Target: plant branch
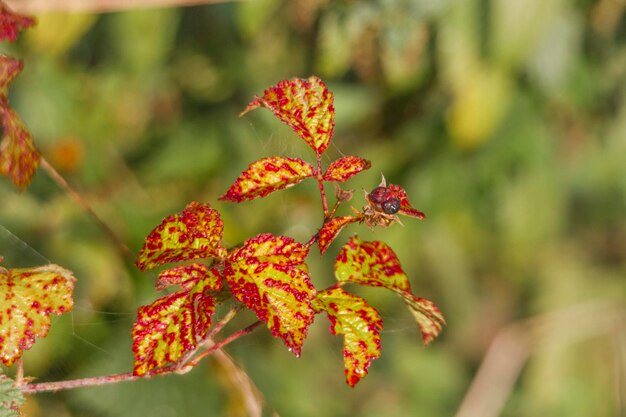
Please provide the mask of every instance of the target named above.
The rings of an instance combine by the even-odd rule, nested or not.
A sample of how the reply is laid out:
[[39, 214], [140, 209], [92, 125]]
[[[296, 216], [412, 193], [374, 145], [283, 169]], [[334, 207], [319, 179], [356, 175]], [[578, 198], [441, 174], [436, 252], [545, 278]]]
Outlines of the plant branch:
[[491, 344], [457, 412], [456, 417], [496, 417], [500, 415], [508, 397], [514, 388], [515, 383], [531, 354], [549, 347], [569, 345], [584, 339], [605, 335], [616, 337], [615, 330], [626, 325], [626, 308], [622, 305], [609, 303], [584, 304], [510, 324], [498, 333]]
[[200, 360], [233, 341], [241, 337], [250, 333], [258, 327], [262, 322], [259, 320], [248, 326], [234, 333], [230, 336], [218, 342], [211, 346], [206, 350], [199, 354], [185, 365], [185, 368], [192, 368], [196, 366]]
[[160, 7], [177, 7], [197, 5], [223, 3], [241, 1], [239, 0], [135, 0], [131, 1], [127, 0], [23, 0], [6, 0], [6, 2], [12, 10], [20, 13], [31, 14], [46, 12], [91, 12], [95, 13], [112, 12], [139, 8]]
[[318, 183], [318, 187], [320, 191], [322, 201], [322, 205], [324, 217], [324, 223], [327, 219], [329, 214], [327, 199], [324, 187], [321, 160], [321, 155], [317, 153], [317, 173], [316, 178]]
[[43, 392], [52, 392], [83, 387], [89, 387], [136, 380], [155, 376], [186, 372], [194, 367], [205, 357], [213, 353], [239, 338], [250, 333], [263, 322], [258, 321], [234, 333], [228, 337], [214, 344], [181, 367], [178, 363], [165, 367], [153, 370], [141, 376], [136, 376], [132, 372], [71, 380], [37, 383], [20, 384], [19, 387], [24, 394], [31, 394]]
[[53, 181], [57, 183], [69, 196], [77, 202], [100, 227], [114, 244], [122, 256], [129, 260], [132, 263], [134, 263], [135, 256], [125, 243], [122, 242], [116, 234], [95, 212], [89, 203], [74, 189], [68, 183], [44, 157], [41, 157], [41, 167], [46, 171]]

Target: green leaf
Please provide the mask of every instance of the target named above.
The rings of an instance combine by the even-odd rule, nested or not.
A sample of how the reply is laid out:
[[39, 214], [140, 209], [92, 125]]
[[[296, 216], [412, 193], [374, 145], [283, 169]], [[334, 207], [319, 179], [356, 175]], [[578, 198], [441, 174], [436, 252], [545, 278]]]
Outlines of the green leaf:
[[363, 285], [382, 287], [401, 290], [410, 291], [410, 286], [408, 278], [402, 269], [400, 262], [393, 250], [383, 242], [378, 241], [366, 242], [362, 241], [355, 235], [344, 245], [335, 261], [335, 275], [338, 281], [342, 283], [351, 282]]
[[36, 337], [46, 337], [50, 327], [50, 314], [60, 315], [71, 310], [73, 305], [72, 295], [75, 279], [72, 272], [56, 265], [51, 264], [39, 267], [20, 269], [7, 269], [0, 267], [0, 358], [6, 366], [10, 366], [21, 357], [23, 351], [30, 349], [34, 343]]
[[221, 242], [223, 230], [223, 223], [218, 212], [205, 203], [190, 202], [182, 213], [169, 216], [163, 220], [161, 224], [151, 231], [137, 257], [136, 264], [140, 270], [149, 269], [166, 263], [203, 258], [222, 258], [226, 256], [226, 251]]
[[15, 381], [4, 375], [0, 375], [0, 417], [20, 417], [19, 408], [23, 403], [24, 405], [25, 399], [21, 390], [15, 386]]
[[314, 301], [314, 307], [317, 312], [325, 311], [331, 323], [331, 334], [340, 334], [344, 336], [344, 348], [343, 352], [346, 381], [350, 386], [355, 386], [367, 373], [372, 360], [380, 357], [381, 351], [381, 345], [380, 332], [383, 327], [383, 322], [377, 310], [368, 304], [365, 299], [346, 292], [340, 288], [333, 288], [318, 293]]
[[259, 107], [267, 107], [284, 123], [291, 127], [317, 154], [322, 154], [326, 149], [333, 135], [334, 127], [335, 110], [333, 104], [334, 99], [333, 95], [326, 87], [322, 80], [314, 76], [307, 79], [294, 78], [280, 82], [276, 85], [265, 90], [263, 97], [257, 96], [239, 116]]
[[250, 164], [247, 170], [242, 173], [226, 193], [220, 197], [220, 200], [225, 200], [239, 202], [246, 200], [252, 200], [260, 197], [264, 197], [273, 192], [290, 187], [314, 175], [314, 167], [300, 159], [275, 156], [261, 159]]
[[132, 330], [134, 359], [134, 374], [140, 376], [149, 371], [175, 362], [188, 352], [196, 348], [198, 342], [202, 340], [207, 334], [216, 305], [212, 292], [221, 290], [222, 285], [219, 271], [200, 264], [193, 264], [172, 268], [161, 272], [156, 284], [159, 290], [171, 285], [180, 285], [183, 289], [156, 300], [152, 304], [138, 308], [138, 316]]
[[353, 283], [364, 285], [387, 288], [395, 292], [403, 298], [417, 322], [421, 332], [424, 344], [427, 345], [439, 335], [445, 324], [445, 319], [436, 305], [432, 302], [424, 298], [417, 297], [411, 293], [410, 285], [407, 277], [401, 266], [398, 258], [391, 248], [383, 242], [376, 241], [370, 242], [364, 242], [355, 236], [342, 248], [335, 262], [335, 273], [337, 280], [341, 283]]
[[262, 234], [245, 241], [243, 246], [229, 254], [223, 273], [235, 298], [255, 312], [258, 318], [265, 323], [273, 335], [282, 339], [285, 344], [296, 356], [300, 355], [302, 345], [315, 315], [310, 301], [315, 297], [315, 290], [310, 280], [304, 259], [308, 253], [308, 248], [288, 237]]
[[16, 187], [23, 188], [29, 184], [40, 162], [40, 153], [35, 147], [32, 136], [14, 110], [9, 106], [8, 97], [8, 88], [10, 84], [19, 74], [23, 67], [23, 62], [4, 55], [0, 55], [0, 116], [2, 123], [3, 133], [0, 142], [0, 174], [8, 176]]
[[371, 161], [354, 156], [346, 156], [333, 161], [323, 176], [324, 181], [344, 182], [358, 173], [371, 167]]

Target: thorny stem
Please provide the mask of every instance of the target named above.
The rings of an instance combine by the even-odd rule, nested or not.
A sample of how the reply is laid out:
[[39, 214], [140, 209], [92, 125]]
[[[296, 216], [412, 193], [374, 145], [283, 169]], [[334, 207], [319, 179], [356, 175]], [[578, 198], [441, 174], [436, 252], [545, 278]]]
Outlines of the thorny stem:
[[134, 263], [135, 256], [125, 243], [123, 243], [115, 233], [95, 212], [89, 203], [75, 190], [68, 183], [44, 157], [41, 157], [41, 166], [56, 183], [86, 211], [89, 215], [101, 228], [115, 245], [120, 253], [132, 263]]
[[199, 349], [208, 344], [213, 343], [212, 337], [221, 331], [226, 325], [226, 324], [232, 320], [239, 310], [239, 308], [231, 308], [225, 316], [217, 323], [211, 329], [200, 343], [196, 347], [196, 348], [190, 351], [181, 358], [177, 363], [179, 369], [186, 369], [188, 366], [187, 362], [197, 353]]
[[24, 394], [31, 394], [43, 392], [52, 392], [83, 387], [89, 387], [136, 380], [150, 377], [175, 373], [181, 373], [181, 368], [187, 370], [196, 366], [200, 360], [237, 339], [250, 333], [263, 322], [258, 321], [234, 333], [228, 337], [216, 343], [197, 356], [191, 361], [182, 366], [175, 364], [162, 368], [156, 369], [141, 376], [136, 376], [132, 372], [71, 380], [39, 383], [34, 383], [20, 384], [19, 387]]
[[230, 336], [223, 340], [216, 343], [210, 347], [206, 350], [199, 354], [192, 360], [188, 362], [185, 366], [187, 368], [191, 368], [195, 367], [200, 360], [233, 341], [241, 337], [250, 333], [263, 323], [259, 320], [250, 325], [234, 333]]
[[318, 152], [317, 157], [317, 174], [316, 178], [318, 183], [318, 187], [320, 191], [322, 202], [323, 211], [324, 217], [324, 221], [328, 220], [329, 214], [328, 205], [326, 195], [324, 188], [323, 179], [321, 159], [321, 156]]

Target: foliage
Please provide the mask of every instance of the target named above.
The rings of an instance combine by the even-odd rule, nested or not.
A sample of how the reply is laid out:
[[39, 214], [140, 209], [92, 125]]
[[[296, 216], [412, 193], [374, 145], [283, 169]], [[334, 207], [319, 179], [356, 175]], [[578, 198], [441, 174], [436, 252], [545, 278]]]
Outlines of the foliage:
[[[380, 332], [383, 326], [379, 313], [364, 300], [337, 288], [317, 292], [311, 281], [306, 260], [311, 245], [319, 240], [322, 253], [337, 236], [342, 227], [352, 222], [363, 222], [370, 226], [388, 226], [397, 220], [396, 212], [423, 219], [424, 214], [412, 208], [402, 187], [384, 182], [366, 197], [367, 205], [362, 212], [353, 208], [355, 215], [349, 219], [333, 217], [337, 207], [350, 199], [338, 198], [332, 212], [328, 210], [323, 181], [344, 181], [370, 166], [370, 162], [355, 156], [343, 157], [332, 162], [327, 170], [323, 170], [320, 157], [328, 147], [334, 128], [333, 95], [319, 78], [283, 80], [253, 100], [242, 114], [258, 107], [266, 107], [293, 130], [317, 155], [317, 167], [298, 158], [270, 157], [253, 162], [221, 199], [237, 202], [263, 197], [298, 183], [308, 177], [317, 179], [322, 199], [324, 226], [304, 245], [289, 237], [261, 234], [246, 240], [241, 246], [227, 252], [221, 247], [223, 224], [217, 211], [206, 204], [191, 202], [182, 213], [170, 216], [148, 235], [136, 262], [141, 270], [165, 263], [210, 258], [210, 266], [198, 264], [176, 267], [161, 274], [156, 287], [161, 288], [165, 279], [173, 274], [173, 282], [182, 284], [184, 289], [140, 308], [138, 320], [133, 328], [136, 376], [177, 364], [180, 358], [193, 355], [209, 329], [203, 325], [197, 332], [197, 323], [210, 324], [216, 305], [213, 293], [221, 289], [221, 280], [225, 279], [234, 298], [251, 310], [296, 356], [300, 356], [302, 346], [316, 313], [326, 311], [333, 324], [331, 332], [345, 335], [344, 359], [347, 382], [352, 387], [365, 375], [372, 359], [380, 356]], [[382, 242], [363, 242], [353, 237], [334, 262], [339, 286], [349, 282], [364, 285], [383, 286], [402, 294], [416, 317], [426, 345], [438, 335], [445, 321], [434, 303], [411, 295], [408, 280], [392, 250]], [[198, 275], [203, 276], [210, 267], [212, 285], [197, 287]], [[191, 288], [195, 289], [196, 298], [188, 296]], [[390, 209], [386, 204], [390, 201], [397, 203]], [[330, 223], [330, 231], [323, 230]]]
[[[223, 246], [230, 248], [263, 231], [305, 242], [319, 228], [317, 180], [309, 177], [292, 189], [239, 205], [217, 200], [251, 162], [271, 154], [308, 160], [309, 149], [267, 111], [252, 112], [242, 121], [235, 117], [253, 95], [287, 77], [318, 74], [335, 94], [336, 132], [322, 160], [325, 165], [348, 154], [370, 159], [374, 166], [341, 186], [355, 189], [353, 202], [379, 183], [382, 170], [390, 183], [403, 185], [413, 205], [429, 217], [418, 225], [398, 213], [405, 226], [372, 231], [357, 224], [348, 202], [322, 230], [333, 232], [342, 219], [349, 223], [321, 257], [312, 247], [306, 260], [313, 283], [320, 289], [335, 283], [331, 261], [355, 231], [363, 241], [385, 241], [395, 252], [416, 293], [436, 301], [445, 313], [448, 329], [431, 349], [419, 348], [411, 316], [392, 291], [346, 284], [342, 289], [367, 299], [384, 317], [383, 352], [355, 391], [340, 379], [342, 337], [328, 338], [326, 317], [316, 316], [298, 360], [262, 326], [253, 338], [228, 345], [227, 351], [258, 384], [268, 403], [281, 415], [446, 416], [456, 413], [491, 343], [512, 322], [612, 300], [625, 303], [625, 129], [623, 8], [612, 1], [553, 2], [386, 0], [322, 2], [314, 0], [257, 0], [183, 8], [168, 7], [101, 14], [63, 13], [37, 16], [38, 24], [3, 51], [25, 61], [25, 69], [10, 86], [10, 104], [32, 132], [38, 149], [135, 253], [149, 231], [170, 213], [181, 212], [190, 200], [210, 202], [224, 222]], [[73, 314], [53, 318], [52, 332], [24, 354], [25, 373], [46, 381], [116, 373], [133, 368], [129, 333], [137, 307], [164, 295], [153, 292], [158, 271], [139, 274], [132, 263], [124, 263], [102, 234], [40, 169], [26, 192], [14, 188], [7, 177], [0, 177], [0, 248], [7, 268], [56, 263], [74, 271], [78, 279]], [[576, 344], [554, 335], [546, 343], [536, 342], [521, 377], [509, 390], [496, 382], [497, 392], [507, 392], [502, 415], [618, 416], [615, 378], [623, 343], [576, 326]], [[28, 405], [60, 415], [94, 414], [109, 417], [176, 412], [185, 416], [242, 415], [243, 400], [211, 356], [193, 373], [31, 397]], [[255, 315], [246, 311], [226, 328], [247, 324]], [[499, 357], [509, 366], [519, 344]]]

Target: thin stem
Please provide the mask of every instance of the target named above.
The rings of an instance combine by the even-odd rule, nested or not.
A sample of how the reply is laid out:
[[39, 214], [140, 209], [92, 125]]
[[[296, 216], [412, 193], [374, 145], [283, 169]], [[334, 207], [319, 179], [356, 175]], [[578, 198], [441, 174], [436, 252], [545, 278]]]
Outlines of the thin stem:
[[17, 12], [23, 13], [60, 12], [97, 12], [95, 13], [109, 12], [140, 8], [155, 7], [177, 7], [207, 4], [234, 2], [239, 0], [135, 0], [131, 1], [125, 0], [58, 0], [54, 1], [46, 0], [7, 0], [8, 5]]
[[41, 166], [56, 183], [87, 212], [92, 219], [97, 223], [115, 245], [120, 253], [130, 261], [131, 263], [134, 262], [135, 256], [128, 246], [122, 242], [112, 229], [97, 215], [89, 203], [75, 190], [68, 183], [44, 157], [41, 157]]
[[63, 381], [24, 384], [20, 386], [22, 393], [29, 394], [43, 392], [51, 392], [82, 387], [97, 386], [126, 381], [132, 381], [141, 378], [130, 373], [117, 374]]
[[181, 369], [188, 370], [196, 366], [200, 360], [237, 339], [253, 331], [256, 327], [263, 322], [258, 321], [234, 333], [225, 339], [216, 343], [182, 366], [178, 364], [173, 364], [169, 366], [153, 370], [141, 376], [136, 376], [132, 372], [71, 380], [50, 382], [21, 384], [19, 387], [24, 394], [31, 394], [35, 393], [56, 391], [76, 388], [97, 386], [121, 382], [132, 381], [139, 379], [162, 375], [166, 375], [174, 373], [181, 373]]
[[323, 182], [322, 168], [321, 161], [321, 155], [317, 153], [317, 174], [316, 178], [318, 183], [318, 187], [320, 191], [322, 201], [322, 205], [324, 217], [325, 222], [328, 217], [329, 212], [327, 200]]
[[258, 327], [262, 322], [259, 320], [248, 326], [234, 333], [230, 336], [223, 340], [216, 343], [203, 352], [199, 354], [185, 365], [185, 368], [192, 368], [196, 366], [200, 360], [233, 341], [241, 337], [250, 333]]
[[190, 351], [181, 358], [177, 363], [179, 369], [183, 370], [190, 369], [187, 362], [195, 355], [200, 348], [208, 344], [213, 342], [212, 337], [221, 331], [225, 327], [227, 323], [231, 321], [239, 311], [239, 308], [231, 308], [225, 316], [217, 323], [213, 327], [207, 334], [204, 338], [196, 347], [196, 348]]

